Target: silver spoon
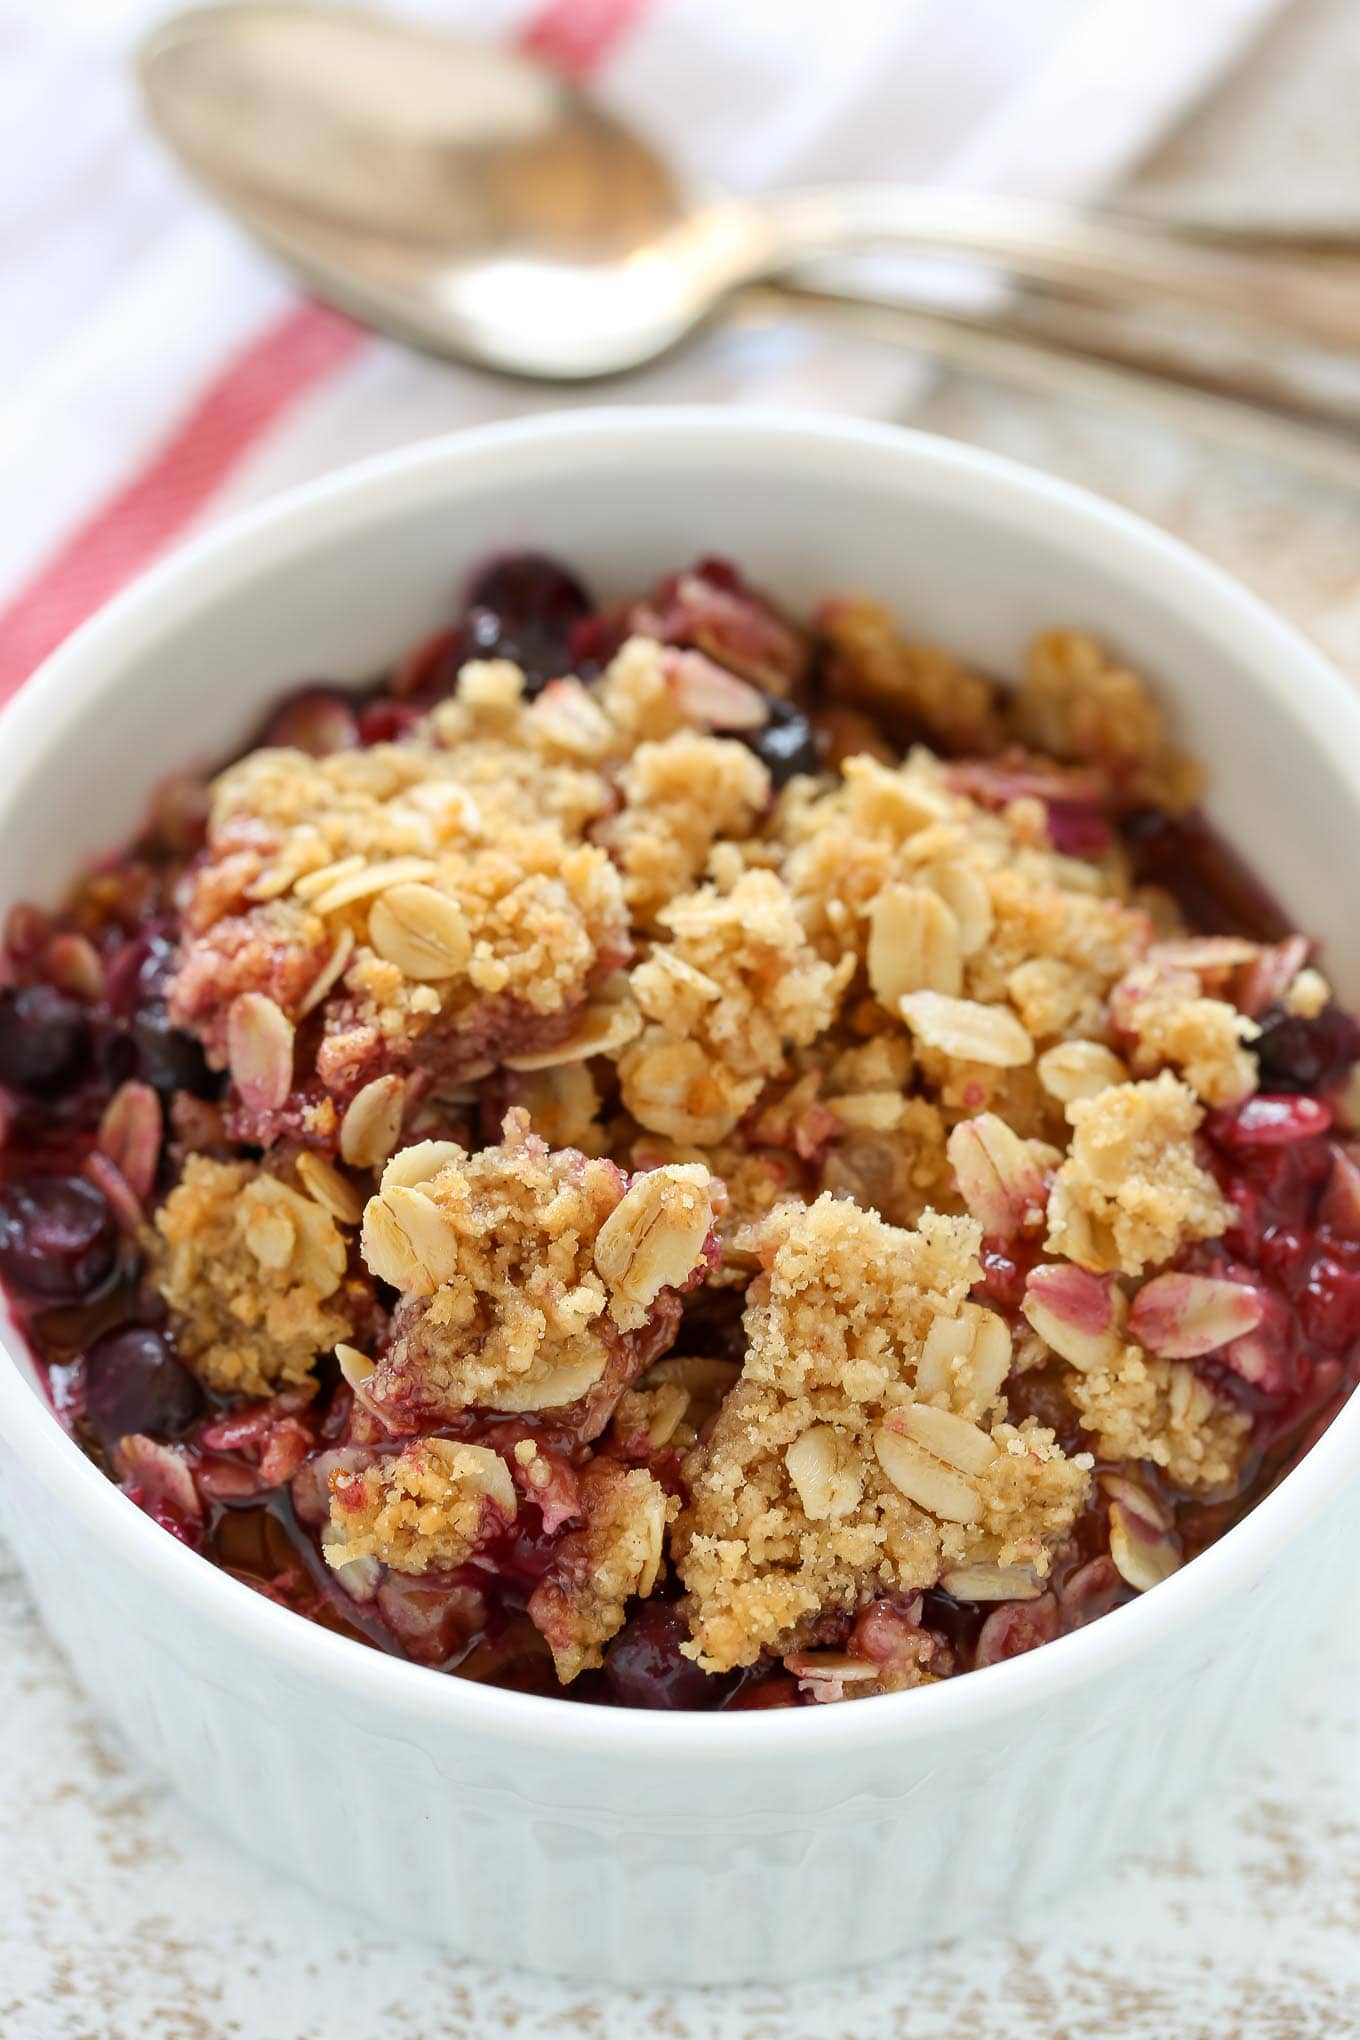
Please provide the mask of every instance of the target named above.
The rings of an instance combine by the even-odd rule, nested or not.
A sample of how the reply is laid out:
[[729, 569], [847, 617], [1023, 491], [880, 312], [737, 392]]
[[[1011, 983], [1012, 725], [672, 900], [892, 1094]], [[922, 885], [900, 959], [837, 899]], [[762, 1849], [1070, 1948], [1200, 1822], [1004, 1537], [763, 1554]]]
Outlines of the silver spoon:
[[139, 70], [152, 120], [191, 173], [324, 297], [429, 349], [523, 376], [570, 381], [633, 369], [673, 346], [742, 285], [778, 276], [816, 256], [886, 245], [972, 256], [1026, 278], [1129, 303], [1169, 302], [1340, 350], [1360, 352], [1360, 289], [1317, 268], [1064, 208], [907, 187], [849, 187], [788, 192], [751, 201], [689, 193], [642, 140], [532, 59], [377, 16], [253, 1], [181, 13], [150, 34], [140, 53]]

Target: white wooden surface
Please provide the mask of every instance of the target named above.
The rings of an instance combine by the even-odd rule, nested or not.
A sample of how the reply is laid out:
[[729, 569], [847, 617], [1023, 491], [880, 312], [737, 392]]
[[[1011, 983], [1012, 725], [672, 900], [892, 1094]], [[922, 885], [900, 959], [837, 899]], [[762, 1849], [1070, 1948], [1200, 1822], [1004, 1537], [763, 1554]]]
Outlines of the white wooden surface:
[[[957, 1942], [886, 1970], [798, 1990], [603, 1998], [517, 1976], [498, 1975], [372, 1936], [236, 1854], [125, 1767], [49, 1646], [17, 1575], [0, 1550], [0, 2033], [7, 2040], [300, 2040], [342, 2034], [377, 2040], [663, 2035], [676, 2040], [1131, 2040], [1335, 2040], [1360, 2028], [1360, 1592], [1338, 1580], [1334, 1627], [1319, 1652], [1290, 1637], [1261, 1638], [1262, 1648], [1300, 1652], [1295, 1694], [1285, 1722], [1264, 1725], [1253, 1757], [1231, 1789], [1097, 1889], [1082, 1890], [1032, 1939], [980, 1941], [961, 1917]], [[1016, 399], [971, 382], [948, 381], [918, 405], [914, 420], [1043, 465], [1131, 505], [1214, 556], [1291, 616], [1360, 684], [1360, 502], [1080, 409]], [[1352, 209], [1360, 224], [1360, 134], [1352, 116], [1360, 83], [1360, 9], [1350, 0], [1302, 0], [1244, 69], [1146, 171], [1143, 186], [1161, 200]]]

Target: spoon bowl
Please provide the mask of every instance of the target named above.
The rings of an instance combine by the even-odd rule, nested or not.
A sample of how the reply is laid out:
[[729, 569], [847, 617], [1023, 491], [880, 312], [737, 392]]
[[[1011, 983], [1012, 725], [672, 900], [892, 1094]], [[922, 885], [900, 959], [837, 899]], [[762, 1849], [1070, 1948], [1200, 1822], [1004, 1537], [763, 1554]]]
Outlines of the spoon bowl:
[[1346, 275], [1072, 209], [924, 188], [868, 186], [785, 192], [754, 200], [703, 198], [683, 187], [648, 143], [531, 57], [366, 13], [246, 0], [188, 11], [154, 30], [139, 52], [140, 76], [151, 120], [193, 176], [326, 299], [419, 345], [513, 374], [570, 381], [634, 369], [674, 345], [743, 285], [777, 276], [824, 255], [881, 246], [972, 255], [1021, 276], [1138, 305], [1161, 301], [1360, 353], [1360, 290]]
[[670, 344], [701, 316], [687, 268], [658, 252], [677, 236], [677, 258], [692, 243], [689, 202], [654, 151], [546, 68], [513, 52], [363, 13], [303, 9], [264, 2], [193, 9], [153, 31], [140, 50], [139, 74], [152, 121], [188, 170], [257, 236], [332, 301], [426, 345], [520, 374], [591, 375], [626, 367]]

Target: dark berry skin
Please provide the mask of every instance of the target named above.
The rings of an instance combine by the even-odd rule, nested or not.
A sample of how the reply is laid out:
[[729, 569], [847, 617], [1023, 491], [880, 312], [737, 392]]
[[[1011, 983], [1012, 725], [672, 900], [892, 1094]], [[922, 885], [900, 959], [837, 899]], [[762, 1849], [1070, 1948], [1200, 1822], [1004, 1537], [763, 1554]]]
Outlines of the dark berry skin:
[[153, 931], [124, 946], [111, 961], [108, 976], [109, 1021], [101, 1031], [101, 1061], [105, 1079], [113, 1088], [132, 1077], [148, 1083], [166, 1099], [179, 1089], [209, 1099], [219, 1097], [225, 1081], [209, 1070], [199, 1044], [192, 1035], [171, 1025], [165, 996], [177, 961], [177, 945], [165, 932]]
[[53, 1176], [7, 1186], [0, 1193], [0, 1275], [24, 1298], [55, 1304], [76, 1302], [93, 1294], [114, 1270], [117, 1248], [116, 1230], [109, 1208], [97, 1188], [80, 1178]]
[[151, 1327], [126, 1327], [103, 1335], [92, 1344], [84, 1358], [85, 1414], [101, 1446], [110, 1453], [121, 1438], [135, 1432], [166, 1440], [181, 1436], [204, 1410], [204, 1396], [198, 1383], [175, 1356], [167, 1336]]
[[769, 719], [763, 729], [744, 738], [748, 746], [768, 767], [774, 789], [778, 790], [796, 775], [816, 773], [819, 769], [816, 742], [809, 722], [800, 710], [787, 702], [771, 699], [769, 703]]
[[572, 636], [578, 625], [590, 614], [593, 605], [583, 586], [567, 569], [544, 554], [525, 552], [495, 559], [473, 577], [466, 594], [459, 650], [460, 660], [501, 657], [514, 661], [524, 669], [530, 693], [572, 670]]
[[1263, 1088], [1277, 1091], [1310, 1091], [1327, 1089], [1343, 1080], [1352, 1063], [1360, 1057], [1360, 1026], [1336, 1005], [1330, 1004], [1312, 1019], [1289, 1014], [1280, 1006], [1269, 1008], [1260, 1020], [1261, 1033], [1251, 1047], [1258, 1061]]
[[37, 984], [0, 991], [0, 1083], [18, 1092], [45, 1093], [80, 1076], [89, 1055], [88, 1017], [80, 1003], [47, 984]]
[[202, 1098], [216, 1098], [222, 1090], [222, 1079], [209, 1069], [200, 1044], [192, 1035], [171, 1025], [163, 1001], [154, 1001], [137, 1013], [130, 1030], [136, 1058], [137, 1074], [165, 1097], [180, 1089]]
[[639, 1607], [606, 1653], [604, 1675], [610, 1694], [620, 1704], [657, 1710], [703, 1709], [713, 1707], [727, 1689], [727, 1682], [710, 1677], [680, 1653], [680, 1645], [690, 1637], [687, 1625], [677, 1609], [670, 1604], [650, 1600]]
[[353, 703], [338, 690], [319, 684], [299, 691], [272, 717], [263, 741], [269, 745], [296, 748], [318, 758], [354, 748], [361, 741]]

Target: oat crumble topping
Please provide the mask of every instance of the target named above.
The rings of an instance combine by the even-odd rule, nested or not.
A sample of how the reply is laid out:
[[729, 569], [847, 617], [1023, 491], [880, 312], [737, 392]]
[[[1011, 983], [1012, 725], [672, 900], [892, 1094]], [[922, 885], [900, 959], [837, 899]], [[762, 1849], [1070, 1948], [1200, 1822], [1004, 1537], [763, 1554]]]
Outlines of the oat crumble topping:
[[588, 1467], [580, 1483], [583, 1526], [568, 1531], [557, 1548], [551, 1568], [538, 1585], [529, 1603], [530, 1615], [549, 1643], [559, 1679], [566, 1685], [603, 1660], [601, 1647], [621, 1629], [630, 1600], [653, 1591], [662, 1563], [666, 1527], [678, 1505], [648, 1473], [640, 1469], [627, 1470], [601, 1456]]
[[[61, 918], [20, 908], [7, 930], [0, 1016], [0, 1273], [17, 1296], [93, 1312], [63, 1410], [141, 1508], [273, 1597], [412, 1658], [499, 1682], [642, 1705], [807, 1705], [905, 1690], [1032, 1647], [1157, 1584], [1252, 1501], [1339, 1393], [1360, 1347], [1360, 1040], [1303, 939], [1225, 880], [1223, 918], [1190, 920], [1168, 876], [1194, 850], [1199, 769], [1179, 754], [1153, 693], [1119, 656], [1074, 630], [1040, 636], [1012, 689], [901, 633], [887, 609], [851, 594], [824, 602], [805, 633], [717, 560], [597, 611], [565, 570], [532, 557], [487, 569], [488, 595], [366, 698], [309, 689], [207, 787], [180, 788], [126, 864], [91, 876]], [[290, 1509], [246, 1535], [286, 1486]], [[299, 1560], [276, 1560], [285, 1515]]]
[[409, 1431], [475, 1407], [497, 1411], [546, 1410], [578, 1402], [608, 1374], [618, 1390], [643, 1365], [656, 1324], [673, 1324], [671, 1298], [700, 1269], [713, 1220], [713, 1185], [701, 1164], [670, 1164], [629, 1181], [613, 1162], [546, 1148], [519, 1108], [507, 1114], [501, 1144], [471, 1155], [452, 1143], [428, 1142], [403, 1150], [388, 1163], [363, 1218], [363, 1252], [370, 1270], [401, 1293], [393, 1318], [393, 1342], [365, 1387], [366, 1400], [394, 1429]]
[[1070, 1527], [1089, 1483], [1089, 1460], [1068, 1461], [1041, 1427], [1000, 1422], [1000, 1387], [1009, 1365], [1010, 1335], [1002, 1320], [967, 1300], [978, 1275], [976, 1224], [928, 1213], [915, 1233], [894, 1228], [854, 1204], [825, 1195], [811, 1206], [777, 1212], [762, 1230], [765, 1271], [748, 1292], [744, 1373], [687, 1468], [692, 1498], [677, 1527], [678, 1568], [695, 1607], [692, 1652], [706, 1671], [726, 1672], [770, 1650], [783, 1654], [806, 1640], [810, 1624], [824, 1612], [857, 1609], [875, 1589], [932, 1587], [948, 1567], [981, 1561], [1048, 1572], [1052, 1547]]
[[396, 1455], [380, 1459], [359, 1471], [339, 1469], [331, 1476], [330, 1528], [337, 1534], [324, 1545], [328, 1562], [337, 1567], [372, 1558], [401, 1572], [417, 1574], [455, 1566], [467, 1559], [480, 1542], [513, 1522], [517, 1505], [513, 1483], [501, 1457], [486, 1448], [434, 1437], [408, 1443]]
[[1139, 1274], [1149, 1264], [1168, 1261], [1185, 1243], [1220, 1236], [1229, 1224], [1231, 1213], [1216, 1183], [1197, 1158], [1193, 1138], [1205, 1115], [1187, 1085], [1165, 1070], [1154, 1080], [1115, 1084], [1093, 1097], [1075, 1100], [1066, 1111], [1073, 1130], [1070, 1151], [1054, 1177], [1049, 1206], [1048, 1249], [1092, 1270]]
[[758, 1097], [765, 1081], [784, 1070], [790, 1045], [807, 1045], [833, 1023], [840, 995], [854, 967], [849, 957], [834, 966], [821, 960], [804, 935], [790, 892], [772, 872], [745, 872], [726, 893], [710, 886], [675, 900], [658, 915], [664, 935], [631, 973], [631, 992], [646, 1022], [639, 1039], [624, 1050], [618, 1066], [624, 1103], [643, 1127], [678, 1140], [705, 1143], [721, 1141]]
[[212, 1389], [251, 1396], [307, 1379], [317, 1359], [350, 1334], [342, 1287], [347, 1269], [348, 1244], [332, 1213], [285, 1180], [252, 1163], [223, 1163], [197, 1155], [188, 1157], [179, 1181], [157, 1213], [151, 1263], [156, 1286], [172, 1314], [179, 1348]]

